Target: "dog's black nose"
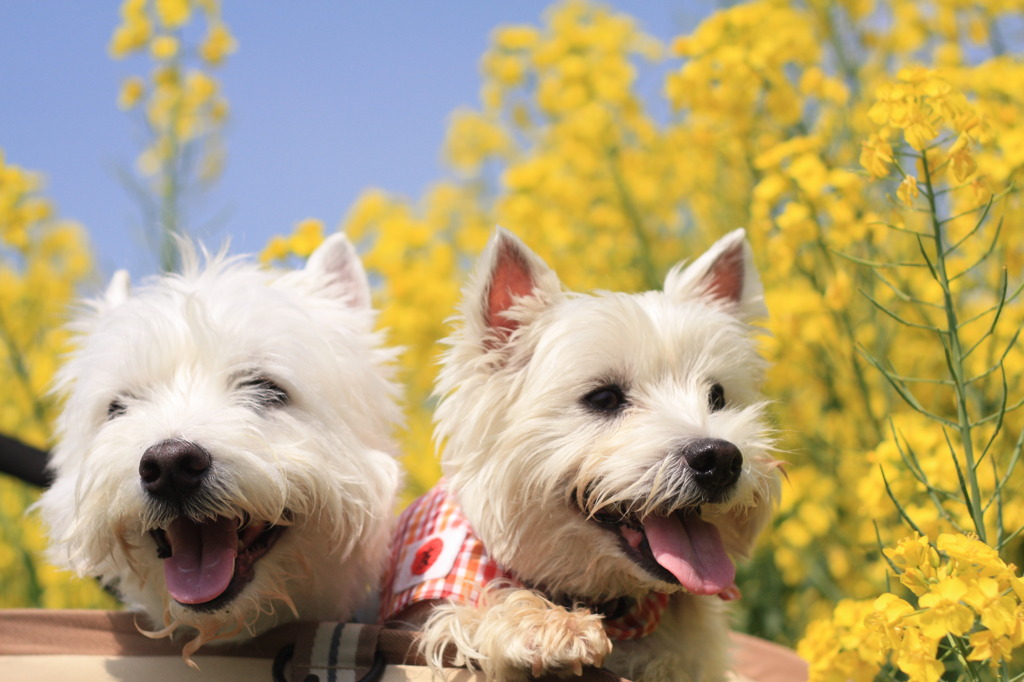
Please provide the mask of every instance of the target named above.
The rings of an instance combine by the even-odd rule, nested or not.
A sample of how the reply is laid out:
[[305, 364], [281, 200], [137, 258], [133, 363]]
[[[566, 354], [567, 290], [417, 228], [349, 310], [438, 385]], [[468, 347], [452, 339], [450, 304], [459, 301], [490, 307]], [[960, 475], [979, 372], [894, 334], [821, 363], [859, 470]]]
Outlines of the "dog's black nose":
[[166, 500], [180, 500], [194, 492], [202, 482], [209, 470], [212, 460], [207, 451], [198, 445], [181, 440], [166, 440], [148, 448], [142, 456], [139, 467], [139, 473], [144, 491], [155, 497]]
[[699, 439], [689, 443], [683, 448], [682, 453], [687, 465], [693, 473], [694, 481], [707, 493], [721, 493], [736, 483], [742, 470], [743, 459], [740, 450], [732, 443], [719, 439]]

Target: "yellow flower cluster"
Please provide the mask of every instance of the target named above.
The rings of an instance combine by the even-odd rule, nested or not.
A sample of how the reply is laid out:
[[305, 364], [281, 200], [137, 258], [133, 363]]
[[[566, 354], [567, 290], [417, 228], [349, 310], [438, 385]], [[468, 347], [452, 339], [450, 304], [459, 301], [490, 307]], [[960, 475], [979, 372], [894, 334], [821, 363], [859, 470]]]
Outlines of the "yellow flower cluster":
[[288, 237], [278, 235], [273, 237], [261, 253], [260, 258], [261, 262], [266, 263], [279, 262], [287, 259], [293, 254], [301, 258], [307, 258], [324, 240], [324, 226], [321, 220], [310, 218], [301, 221], [295, 225], [293, 234]]
[[[67, 338], [61, 326], [77, 287], [92, 273], [92, 261], [85, 231], [77, 223], [59, 218], [53, 205], [42, 193], [41, 176], [8, 162], [0, 149], [0, 383], [5, 388], [0, 394], [0, 432], [45, 450], [48, 445], [56, 407], [47, 392], [60, 357], [67, 351]], [[0, 607], [36, 606], [110, 606], [112, 602], [90, 581], [74, 581], [40, 561], [44, 536], [36, 520], [25, 516], [26, 510], [39, 494], [12, 480], [0, 478]]]
[[[483, 57], [482, 64], [485, 77], [481, 98], [487, 111], [513, 110], [517, 101], [522, 107], [515, 111], [520, 123], [527, 124], [531, 112], [555, 119], [567, 114], [572, 115], [592, 102], [604, 102], [617, 107], [630, 108], [637, 103], [632, 89], [637, 71], [628, 57], [635, 56], [654, 58], [661, 53], [661, 46], [650, 37], [639, 32], [630, 17], [580, 0], [570, 0], [551, 8], [548, 13], [546, 31], [530, 26], [514, 26], [499, 28], [494, 35], [493, 46]], [[524, 88], [532, 89], [531, 102], [520, 99]]]
[[43, 399], [65, 336], [55, 330], [63, 316], [65, 307], [74, 295], [76, 286], [90, 274], [92, 265], [85, 233], [79, 225], [56, 217], [53, 205], [41, 192], [41, 176], [8, 163], [0, 150], [0, 307], [0, 365], [13, 372], [4, 382], [5, 405], [0, 408], [0, 432], [15, 434], [40, 447], [48, 441], [51, 407]]
[[[881, 130], [864, 146], [861, 162], [875, 177], [883, 177], [889, 174], [888, 163], [892, 161], [892, 149], [886, 141], [893, 129], [902, 130], [904, 139], [914, 150], [925, 151], [943, 128], [948, 126], [958, 136], [947, 152], [955, 179], [962, 182], [975, 172], [977, 165], [971, 153], [972, 143], [981, 135], [987, 137], [982, 120], [961, 91], [932, 70], [917, 67], [902, 69], [897, 75], [898, 81], [879, 86], [876, 100], [868, 112], [868, 118]], [[901, 198], [907, 203], [910, 194], [916, 191], [916, 180], [911, 190], [909, 185]]]
[[512, 142], [507, 132], [497, 123], [485, 115], [469, 110], [457, 110], [451, 117], [444, 148], [444, 156], [453, 169], [470, 177], [482, 171], [482, 165], [490, 158], [500, 159], [507, 156], [512, 150]]
[[[793, 125], [802, 120], [805, 96], [812, 93], [837, 102], [846, 101], [846, 87], [840, 80], [830, 77], [820, 68], [822, 49], [807, 12], [774, 0], [762, 0], [738, 5], [728, 10], [717, 13], [701, 24], [693, 34], [679, 37], [673, 45], [674, 54], [686, 58], [685, 65], [666, 79], [666, 96], [677, 109], [686, 109], [693, 118], [734, 126], [741, 135], [765, 122], [764, 116], [783, 125]], [[794, 70], [800, 73], [799, 79], [791, 77]]]
[[[1019, 407], [1024, 369], [1016, 345], [1024, 312], [1015, 294], [1009, 295], [1005, 264], [1020, 263], [1020, 244], [993, 226], [993, 213], [1002, 221], [1020, 211], [1014, 202], [994, 202], [991, 167], [1002, 182], [1013, 182], [988, 120], [999, 105], [962, 72], [911, 68], [880, 84], [866, 117], [870, 123], [859, 161], [871, 174], [884, 180], [895, 170], [902, 176], [895, 195], [911, 212], [890, 211], [887, 217], [900, 240], [872, 253], [875, 277], [886, 286], [867, 290], [872, 304], [895, 320], [898, 342], [881, 345], [886, 362], [872, 361], [903, 401], [889, 407], [888, 429], [866, 456], [873, 469], [858, 476], [857, 501], [866, 508], [895, 508], [898, 518], [861, 528], [857, 541], [866, 548], [878, 536], [889, 539], [906, 524], [923, 533], [884, 551], [885, 557], [914, 597], [911, 603], [889, 592], [873, 600], [840, 602], [832, 616], [812, 623], [799, 647], [812, 665], [812, 680], [871, 679], [888, 663], [915, 680], [936, 680], [954, 674], [978, 680], [976, 662], [986, 662], [1001, 680], [1013, 650], [1024, 644], [1023, 584], [995, 548], [1007, 553], [1024, 521], [1021, 501], [1004, 493], [1021, 483], [1014, 464], [1021, 451]], [[890, 141], [894, 129], [902, 130], [905, 145]], [[984, 73], [993, 67], [987, 62], [976, 69]], [[982, 538], [963, 535], [969, 527]]]
[[986, 662], [994, 671], [1012, 658], [1012, 652], [1024, 644], [1024, 585], [1014, 565], [1005, 563], [992, 548], [970, 535], [941, 533], [933, 546], [927, 537], [914, 535], [883, 551], [916, 605], [889, 591], [873, 600], [847, 600], [838, 604], [832, 617], [812, 623], [798, 651], [811, 662], [811, 681], [872, 680], [881, 667], [890, 663], [914, 681], [937, 682], [948, 669], [942, 659], [947, 655], [963, 659], [969, 667], [974, 662]]
[[961, 135], [967, 134], [977, 125], [978, 121], [962, 92], [955, 89], [933, 71], [918, 67], [902, 69], [897, 75], [898, 82], [885, 84], [879, 87], [875, 102], [868, 112], [868, 116], [872, 123], [879, 127], [888, 126], [902, 130], [905, 139], [915, 150], [922, 151], [936, 136], [942, 123], [947, 122]]
[[176, 33], [190, 21], [196, 8], [207, 15], [208, 21], [206, 35], [198, 47], [201, 58], [213, 66], [219, 65], [225, 57], [236, 50], [237, 44], [223, 22], [218, 0], [124, 0], [120, 8], [121, 23], [116, 28], [109, 45], [109, 54], [115, 58], [123, 58], [133, 53], [143, 51], [148, 47], [153, 56], [159, 59], [170, 59], [178, 55], [179, 38]]

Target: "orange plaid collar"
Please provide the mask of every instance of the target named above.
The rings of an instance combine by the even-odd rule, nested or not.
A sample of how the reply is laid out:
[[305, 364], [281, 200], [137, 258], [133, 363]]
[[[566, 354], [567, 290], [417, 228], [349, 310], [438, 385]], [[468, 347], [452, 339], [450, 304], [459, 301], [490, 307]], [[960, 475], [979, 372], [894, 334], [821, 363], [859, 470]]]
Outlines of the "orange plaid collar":
[[[381, 622], [391, 620], [412, 604], [427, 600], [450, 599], [463, 603], [476, 604], [482, 595], [482, 588], [493, 580], [501, 579], [511, 584], [527, 587], [523, 582], [499, 565], [487, 552], [442, 479], [433, 489], [412, 503], [401, 515], [397, 524], [392, 553], [381, 595]], [[657, 628], [669, 598], [666, 594], [651, 592], [642, 600], [615, 600], [588, 607], [605, 615], [604, 628], [612, 640], [621, 641], [645, 637]]]

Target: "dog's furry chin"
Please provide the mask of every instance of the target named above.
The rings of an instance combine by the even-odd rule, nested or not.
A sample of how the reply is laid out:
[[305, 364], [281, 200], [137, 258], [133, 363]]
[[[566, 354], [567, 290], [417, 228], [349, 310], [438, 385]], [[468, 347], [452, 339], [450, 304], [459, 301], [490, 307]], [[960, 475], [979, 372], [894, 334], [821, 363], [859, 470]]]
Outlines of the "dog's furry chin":
[[[727, 624], [719, 596], [735, 595], [735, 585], [729, 585], [731, 561], [746, 556], [769, 517], [779, 481], [759, 388], [765, 369], [757, 348], [755, 320], [766, 315], [761, 286], [742, 229], [727, 235], [688, 267], [678, 266], [667, 276], [663, 291], [582, 295], [563, 291], [555, 273], [512, 234], [498, 230], [464, 292], [461, 327], [452, 337], [438, 382], [437, 441], [445, 443], [442, 466], [449, 488], [490, 555], [507, 571], [554, 603], [596, 604], [620, 597], [642, 598], [654, 592], [672, 595], [656, 631], [642, 638], [616, 643], [609, 662], [615, 672], [644, 680], [712, 680], [724, 674]], [[478, 622], [454, 605], [438, 605], [422, 637], [428, 650], [443, 642], [462, 642], [461, 650], [496, 678], [599, 662], [605, 653], [579, 659], [547, 648], [527, 670], [467, 633], [467, 627], [494, 627], [495, 607], [477, 606]], [[493, 641], [516, 637], [527, 619], [519, 615], [520, 624], [509, 623]], [[677, 537], [691, 534], [693, 548]], [[580, 636], [592, 639], [596, 634], [584, 628]]]
[[[352, 246], [341, 234], [327, 239], [303, 269], [286, 273], [269, 271], [242, 259], [202, 253], [183, 241], [183, 274], [159, 276], [132, 293], [125, 274], [116, 274], [104, 298], [87, 304], [75, 317], [76, 348], [58, 375], [57, 391], [65, 400], [51, 462], [56, 481], [37, 504], [50, 536], [49, 559], [114, 589], [130, 606], [145, 613], [156, 637], [182, 633], [191, 638], [183, 650], [186, 659], [205, 642], [246, 638], [292, 618], [346, 620], [365, 599], [380, 574], [386, 554], [392, 504], [400, 479], [391, 436], [400, 419], [392, 368], [395, 352], [382, 347], [370, 306], [368, 282]], [[203, 555], [213, 548], [232, 562], [230, 570], [217, 567]], [[197, 564], [201, 575], [197, 583], [187, 575]]]

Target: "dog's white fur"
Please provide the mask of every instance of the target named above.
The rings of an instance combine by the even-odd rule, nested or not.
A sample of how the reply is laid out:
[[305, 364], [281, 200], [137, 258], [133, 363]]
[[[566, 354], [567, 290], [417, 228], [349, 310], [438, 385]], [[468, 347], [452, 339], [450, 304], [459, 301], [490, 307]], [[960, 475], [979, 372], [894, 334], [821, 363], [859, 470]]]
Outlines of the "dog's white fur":
[[[728, 500], [702, 505], [703, 518], [716, 526], [731, 557], [745, 557], [768, 519], [778, 487], [777, 462], [771, 456], [771, 439], [759, 390], [765, 366], [757, 351], [755, 320], [766, 316], [762, 287], [742, 229], [727, 235], [687, 268], [680, 264], [667, 275], [663, 292], [575, 294], [563, 291], [556, 274], [512, 234], [498, 229], [464, 292], [461, 326], [451, 338], [438, 383], [437, 440], [444, 443], [442, 467], [450, 489], [491, 555], [511, 574], [539, 590], [493, 589], [479, 606], [436, 602], [422, 632], [422, 646], [437, 666], [444, 646], [454, 643], [462, 659], [485, 671], [490, 679], [515, 679], [527, 673], [570, 671], [604, 662], [619, 675], [642, 680], [719, 680], [727, 667], [727, 612], [718, 596], [698, 596], [651, 574], [626, 556], [615, 534], [594, 522], [593, 514], [620, 505], [640, 517], [695, 504], [700, 495], [678, 450], [693, 439], [712, 438], [733, 442], [743, 454], [743, 468]], [[599, 618], [580, 605], [570, 610], [553, 602], [598, 603], [623, 596], [639, 598], [654, 591], [672, 594], [658, 629], [645, 638], [611, 644]], [[629, 406], [613, 417], [585, 408], [583, 397], [605, 384], [621, 384]], [[724, 387], [726, 406], [714, 411], [709, 404], [709, 388], [716, 383]]]
[[[183, 241], [183, 274], [161, 276], [130, 293], [126, 272], [115, 275], [104, 299], [94, 301], [75, 318], [76, 347], [59, 373], [56, 390], [66, 399], [50, 464], [57, 477], [38, 505], [51, 538], [50, 560], [83, 576], [96, 576], [133, 607], [144, 611], [160, 636], [179, 632], [191, 638], [183, 650], [186, 660], [204, 642], [245, 638], [289, 619], [346, 620], [378, 581], [387, 550], [394, 496], [401, 481], [391, 434], [401, 418], [392, 373], [394, 351], [383, 348], [380, 334], [374, 331], [368, 281], [354, 249], [342, 234], [330, 236], [300, 270], [280, 274], [225, 254], [197, 256], [195, 248]], [[195, 521], [221, 516], [287, 526], [265, 556], [255, 561], [253, 579], [231, 600], [210, 611], [184, 606], [169, 595], [151, 529], [165, 528], [178, 513], [148, 496], [140, 481], [140, 459], [149, 447], [170, 439], [197, 445], [209, 452], [211, 463], [199, 496], [180, 508]], [[267, 389], [266, 380], [288, 393], [286, 401]]]

